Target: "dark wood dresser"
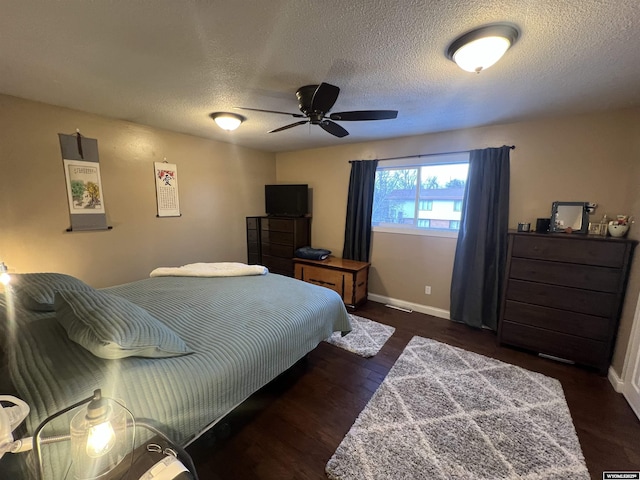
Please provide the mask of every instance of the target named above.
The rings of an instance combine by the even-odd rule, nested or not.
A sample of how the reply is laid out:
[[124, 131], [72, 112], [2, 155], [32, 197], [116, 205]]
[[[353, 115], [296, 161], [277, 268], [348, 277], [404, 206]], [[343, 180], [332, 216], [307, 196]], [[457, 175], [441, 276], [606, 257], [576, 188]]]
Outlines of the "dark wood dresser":
[[546, 234], [509, 232], [508, 256], [498, 332], [499, 343], [523, 348], [598, 369], [600, 374], [607, 373], [613, 351], [633, 253], [637, 242], [632, 240], [573, 234]]
[[311, 217], [262, 217], [247, 217], [247, 255], [249, 264], [260, 264], [266, 266], [270, 272], [293, 277], [294, 273], [293, 259], [295, 250], [301, 247], [309, 246], [311, 241]]

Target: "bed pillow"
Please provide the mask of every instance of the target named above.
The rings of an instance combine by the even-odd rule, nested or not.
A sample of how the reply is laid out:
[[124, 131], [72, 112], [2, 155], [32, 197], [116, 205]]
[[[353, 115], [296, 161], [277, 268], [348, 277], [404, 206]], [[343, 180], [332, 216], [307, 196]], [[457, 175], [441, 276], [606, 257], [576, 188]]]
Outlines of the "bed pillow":
[[82, 281], [72, 276], [59, 273], [26, 273], [24, 274], [13, 274], [11, 283], [13, 291], [21, 305], [25, 308], [36, 311], [54, 311], [54, 300], [56, 292], [65, 290], [84, 291], [93, 291], [94, 289]]
[[57, 319], [65, 329], [69, 338], [97, 356], [106, 359], [118, 359], [133, 356], [155, 358], [173, 357], [191, 353], [184, 342], [175, 332], [155, 318], [146, 310], [121, 297], [96, 290], [90, 291], [77, 291], [67, 290], [57, 292], [55, 296], [55, 309]]

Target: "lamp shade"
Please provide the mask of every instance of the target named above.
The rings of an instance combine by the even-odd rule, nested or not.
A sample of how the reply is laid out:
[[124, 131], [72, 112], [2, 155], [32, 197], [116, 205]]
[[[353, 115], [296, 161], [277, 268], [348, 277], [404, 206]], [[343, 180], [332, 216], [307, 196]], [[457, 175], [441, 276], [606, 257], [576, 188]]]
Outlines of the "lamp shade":
[[224, 112], [215, 112], [210, 114], [210, 117], [215, 121], [218, 126], [224, 130], [228, 131], [232, 131], [238, 128], [239, 126], [246, 118], [240, 115], [234, 113]]
[[114, 400], [102, 397], [100, 390], [96, 390], [92, 399], [85, 408], [80, 409], [72, 419], [70, 424], [71, 442], [71, 453], [75, 478], [79, 480], [92, 479], [99, 477], [117, 466], [125, 457], [131, 447], [129, 420], [130, 414], [123, 406]]
[[447, 56], [458, 64], [459, 67], [468, 72], [479, 72], [488, 68], [496, 63], [516, 41], [519, 35], [519, 31], [515, 26], [508, 24], [494, 24], [474, 30], [463, 35], [452, 42], [447, 51]]

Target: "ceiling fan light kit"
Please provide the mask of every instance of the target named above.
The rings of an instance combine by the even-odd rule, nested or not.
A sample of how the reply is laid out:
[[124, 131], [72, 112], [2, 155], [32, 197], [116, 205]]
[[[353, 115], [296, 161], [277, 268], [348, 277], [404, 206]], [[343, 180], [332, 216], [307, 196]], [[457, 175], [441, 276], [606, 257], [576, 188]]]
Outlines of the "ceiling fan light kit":
[[516, 41], [521, 33], [515, 25], [507, 23], [498, 23], [481, 27], [468, 32], [454, 40], [447, 49], [447, 57], [457, 63], [459, 67], [466, 71], [478, 73], [488, 68], [496, 63]]
[[297, 126], [306, 124], [317, 125], [330, 134], [340, 138], [347, 136], [349, 132], [334, 121], [361, 121], [395, 119], [399, 113], [395, 110], [366, 110], [342, 112], [329, 114], [337, 99], [340, 92], [339, 87], [326, 83], [322, 83], [318, 85], [307, 85], [299, 88], [296, 93], [301, 114], [259, 109], [246, 107], [235, 107], [240, 109], [268, 113], [281, 114], [303, 119], [267, 132], [270, 133], [277, 133]]
[[228, 131], [232, 131], [238, 128], [242, 122], [243, 122], [247, 119], [240, 115], [235, 113], [223, 112], [214, 112], [209, 115], [216, 123], [221, 129]]

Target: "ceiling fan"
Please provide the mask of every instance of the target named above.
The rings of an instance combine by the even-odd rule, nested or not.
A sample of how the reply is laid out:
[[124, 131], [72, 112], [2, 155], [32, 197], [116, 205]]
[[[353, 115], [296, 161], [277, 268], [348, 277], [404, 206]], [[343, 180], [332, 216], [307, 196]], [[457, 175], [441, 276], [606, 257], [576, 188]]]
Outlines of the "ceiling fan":
[[341, 112], [328, 114], [336, 101], [340, 91], [339, 87], [326, 83], [318, 85], [309, 85], [298, 88], [296, 94], [302, 114], [259, 109], [244, 107], [235, 107], [240, 109], [261, 112], [289, 115], [295, 118], [307, 118], [270, 131], [267, 133], [275, 133], [308, 123], [319, 126], [330, 134], [340, 138], [350, 135], [348, 131], [333, 121], [357, 121], [393, 119], [397, 118], [398, 110], [369, 110]]

